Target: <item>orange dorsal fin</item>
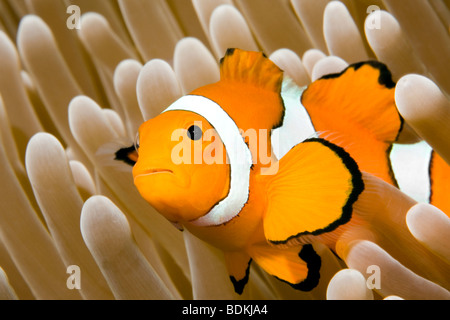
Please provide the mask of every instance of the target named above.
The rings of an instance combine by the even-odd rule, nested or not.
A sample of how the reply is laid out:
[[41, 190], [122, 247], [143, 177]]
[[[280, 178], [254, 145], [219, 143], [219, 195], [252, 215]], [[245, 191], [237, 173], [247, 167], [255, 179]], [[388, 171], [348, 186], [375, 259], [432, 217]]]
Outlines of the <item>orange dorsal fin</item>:
[[[317, 122], [318, 132], [332, 129], [359, 135], [369, 135], [381, 142], [392, 143], [396, 140], [402, 127], [402, 119], [395, 106], [395, 84], [392, 79], [391, 73], [385, 65], [376, 61], [368, 61], [352, 64], [340, 73], [327, 75], [310, 84], [302, 96], [302, 102], [312, 117], [314, 117], [313, 122]], [[316, 113], [321, 115], [315, 117]]]
[[278, 93], [280, 93], [283, 79], [283, 71], [274, 63], [261, 52], [247, 51], [232, 48], [227, 50], [225, 55], [220, 62], [220, 78], [224, 81], [233, 81], [253, 85], [260, 88]]
[[396, 140], [403, 125], [403, 121], [395, 106], [395, 84], [392, 79], [391, 74], [384, 64], [374, 61], [367, 61], [351, 65], [340, 73], [325, 76], [309, 85], [302, 95], [301, 102], [308, 112], [316, 131], [328, 134], [337, 134], [341, 142], [333, 142], [345, 148], [358, 163], [362, 171], [373, 174], [389, 183], [396, 185], [388, 159], [391, 146]]

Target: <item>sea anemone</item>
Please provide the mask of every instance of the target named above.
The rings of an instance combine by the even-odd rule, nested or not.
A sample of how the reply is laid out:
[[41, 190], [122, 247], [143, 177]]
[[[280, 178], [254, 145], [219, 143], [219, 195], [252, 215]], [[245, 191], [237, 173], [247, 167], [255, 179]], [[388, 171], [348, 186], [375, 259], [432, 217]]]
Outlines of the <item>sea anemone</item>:
[[410, 0], [407, 5], [395, 0], [289, 0], [147, 0], [1, 0], [0, 5], [0, 174], [2, 184], [0, 198], [0, 299], [450, 299], [450, 217], [429, 203], [417, 203], [394, 187], [381, 186], [380, 199], [379, 216], [374, 218], [373, 228], [353, 230], [339, 240], [336, 254], [321, 243], [313, 244], [322, 261], [321, 280], [317, 288], [308, 293], [297, 291], [254, 266], [248, 287], [241, 296], [236, 294], [229, 279], [221, 252], [186, 231], [180, 232], [142, 199], [132, 183], [131, 167], [114, 160], [114, 150], [132, 142], [140, 123], [158, 114], [179, 97], [200, 86], [217, 81], [219, 77], [219, 61], [228, 47], [263, 51], [301, 87], [327, 74], [339, 72], [352, 63], [374, 58], [388, 65], [396, 82], [396, 104], [406, 123], [398, 141], [409, 144], [424, 139], [450, 165], [450, 28], [450, 1]]

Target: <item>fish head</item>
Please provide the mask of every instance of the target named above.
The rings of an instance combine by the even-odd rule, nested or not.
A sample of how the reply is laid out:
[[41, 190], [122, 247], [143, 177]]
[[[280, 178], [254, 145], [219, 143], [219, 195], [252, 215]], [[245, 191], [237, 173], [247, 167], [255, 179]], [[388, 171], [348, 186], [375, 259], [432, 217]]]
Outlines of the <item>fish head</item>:
[[[267, 166], [272, 163], [270, 131], [281, 123], [284, 115], [284, 107], [280, 93], [283, 76], [283, 72], [262, 53], [233, 49], [228, 51], [221, 61], [220, 72], [220, 81], [203, 86], [182, 97], [169, 106], [162, 114], [144, 123], [140, 128], [139, 155], [133, 170], [134, 182], [142, 196], [170, 221], [181, 223], [185, 222], [201, 226], [217, 226], [225, 223], [236, 217], [249, 200], [251, 168], [255, 172], [262, 166]], [[259, 147], [264, 145], [265, 156], [268, 160], [263, 163]]]
[[143, 198], [171, 222], [181, 223], [190, 221], [205, 215], [218, 202], [227, 195], [230, 181], [230, 169], [227, 163], [224, 145], [214, 129], [206, 119], [199, 115], [192, 112], [179, 110], [165, 112], [143, 123], [139, 129], [137, 141], [138, 159], [133, 168], [134, 183]]

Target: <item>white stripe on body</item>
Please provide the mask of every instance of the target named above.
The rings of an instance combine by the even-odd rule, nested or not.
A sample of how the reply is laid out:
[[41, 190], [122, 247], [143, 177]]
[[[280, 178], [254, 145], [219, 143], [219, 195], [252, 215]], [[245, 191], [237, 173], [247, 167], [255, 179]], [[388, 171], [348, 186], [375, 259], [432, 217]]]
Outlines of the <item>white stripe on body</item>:
[[391, 163], [393, 171], [401, 191], [405, 193], [418, 202], [423, 202], [428, 203], [430, 196], [430, 187], [429, 168], [431, 156], [431, 147], [424, 141], [414, 144], [394, 144], [390, 154]]
[[300, 88], [291, 79], [287, 78], [283, 82], [281, 94], [285, 108], [285, 113], [282, 126], [273, 130], [271, 138], [272, 148], [277, 159], [281, 159], [291, 148], [309, 138], [317, 137], [316, 132], [309, 115], [307, 111], [301, 103], [301, 97], [306, 87]]

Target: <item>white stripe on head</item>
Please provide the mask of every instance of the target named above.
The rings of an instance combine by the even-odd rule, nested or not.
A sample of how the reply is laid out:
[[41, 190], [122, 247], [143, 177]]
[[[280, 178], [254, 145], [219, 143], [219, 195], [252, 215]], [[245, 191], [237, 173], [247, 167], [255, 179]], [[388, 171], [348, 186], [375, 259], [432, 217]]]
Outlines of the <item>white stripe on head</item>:
[[[217, 103], [203, 96], [191, 95], [186, 95], [177, 100], [163, 112], [178, 110], [181, 111], [189, 111], [197, 114], [203, 117], [214, 127], [221, 139], [225, 147], [230, 167], [230, 186], [228, 195], [211, 209], [206, 215], [190, 222], [198, 226], [210, 226], [223, 224], [238, 215], [248, 200], [249, 192], [249, 187], [250, 169], [252, 165], [252, 158], [250, 150], [244, 141], [235, 122], [231, 118]], [[207, 187], [207, 181], [205, 181], [205, 187]]]

